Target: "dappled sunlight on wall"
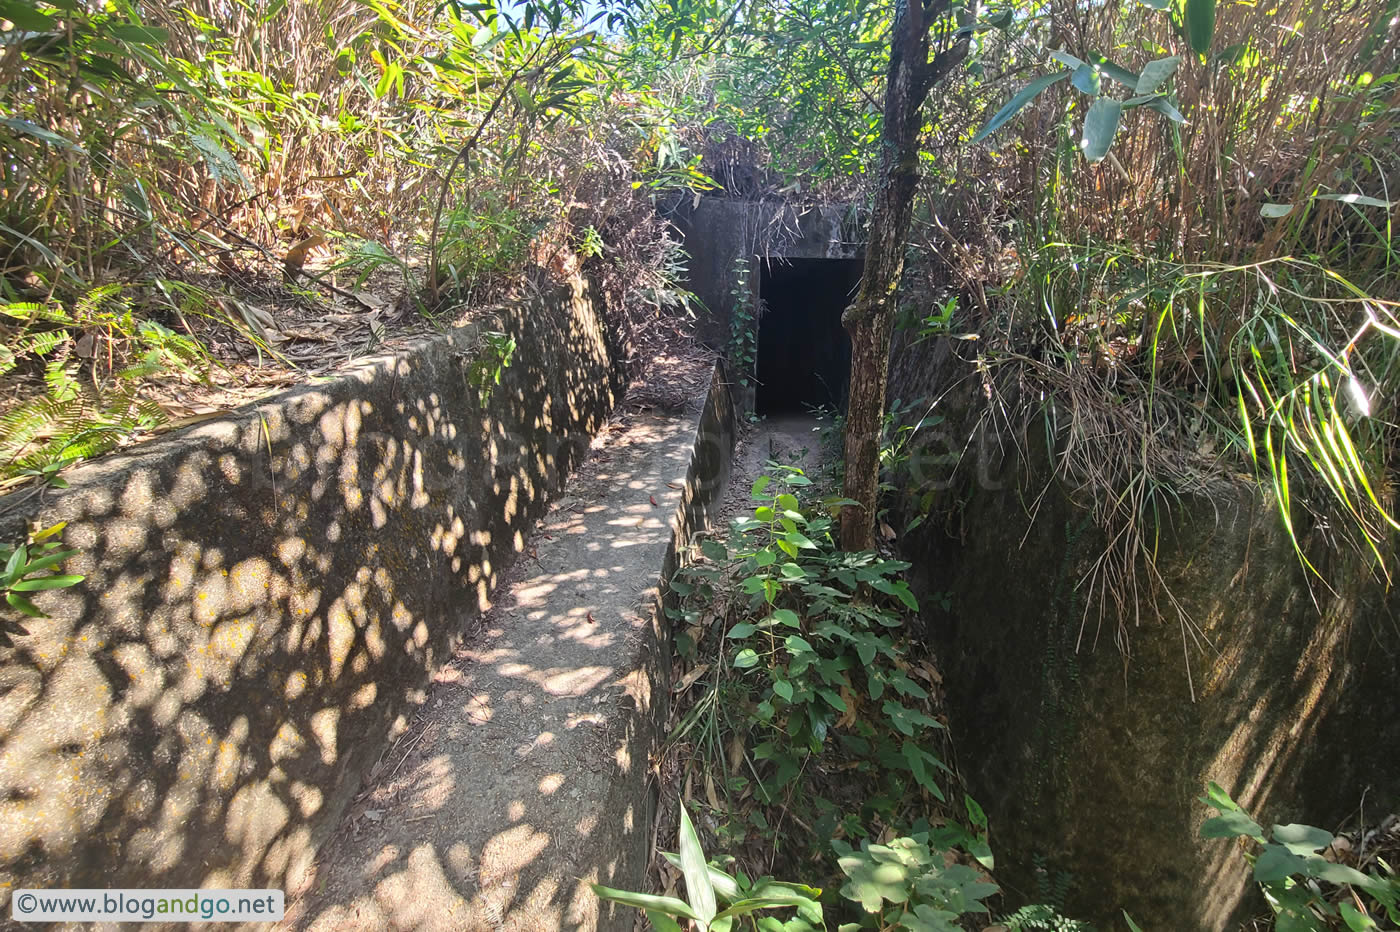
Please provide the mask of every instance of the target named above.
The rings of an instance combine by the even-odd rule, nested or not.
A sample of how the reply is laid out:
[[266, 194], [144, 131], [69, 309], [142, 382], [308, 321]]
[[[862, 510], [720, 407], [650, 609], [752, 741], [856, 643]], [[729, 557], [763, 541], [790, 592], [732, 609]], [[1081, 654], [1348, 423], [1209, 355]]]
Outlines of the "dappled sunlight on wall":
[[[0, 652], [0, 892], [18, 886], [287, 886], [304, 870], [388, 736], [404, 727], [432, 672], [489, 601], [499, 577], [523, 547], [524, 536], [613, 407], [619, 386], [601, 325], [579, 282], [537, 302], [501, 311], [497, 320], [437, 337], [399, 358], [365, 362], [345, 379], [294, 392], [229, 419], [163, 439], [73, 473], [71, 490], [53, 496], [33, 517], [43, 526], [67, 519], [66, 542], [82, 551], [66, 568], [88, 575], [82, 586], [44, 595], [40, 604], [53, 615]], [[503, 329], [517, 338], [516, 358], [486, 399], [468, 377], [482, 329]]]
[[726, 485], [734, 429], [727, 391], [717, 374], [704, 417], [668, 416], [630, 414], [623, 426], [610, 428], [605, 449], [580, 472], [532, 540], [529, 556], [518, 563], [479, 634], [438, 674], [423, 714], [383, 765], [388, 776], [352, 808], [345, 830], [326, 848], [308, 885], [311, 891], [288, 916], [290, 928], [320, 930], [393, 927], [417, 929], [632, 929], [633, 916], [599, 903], [587, 884], [636, 885], [649, 858], [652, 794], [649, 778], [665, 711], [667, 636], [657, 613], [662, 565], [672, 562], [690, 527], [702, 526]]

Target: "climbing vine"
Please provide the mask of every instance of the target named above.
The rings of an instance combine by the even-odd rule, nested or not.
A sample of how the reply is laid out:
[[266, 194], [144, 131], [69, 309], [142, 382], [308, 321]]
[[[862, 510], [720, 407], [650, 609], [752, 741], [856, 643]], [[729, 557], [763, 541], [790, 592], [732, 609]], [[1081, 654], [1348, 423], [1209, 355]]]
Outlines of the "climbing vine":
[[746, 388], [752, 385], [756, 371], [757, 355], [757, 336], [758, 316], [750, 283], [749, 261], [741, 257], [736, 263], [734, 271], [734, 284], [731, 289], [732, 305], [731, 309], [729, 357], [741, 384]]

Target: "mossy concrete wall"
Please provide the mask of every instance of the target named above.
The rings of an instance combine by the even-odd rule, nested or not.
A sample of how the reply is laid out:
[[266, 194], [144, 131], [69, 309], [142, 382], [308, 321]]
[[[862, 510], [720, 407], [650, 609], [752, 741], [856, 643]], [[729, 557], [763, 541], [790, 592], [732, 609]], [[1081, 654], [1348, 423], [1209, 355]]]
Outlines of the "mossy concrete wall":
[[[42, 594], [39, 604], [52, 615], [0, 650], [0, 891], [36, 887], [288, 887], [306, 867], [388, 739], [403, 727], [436, 667], [489, 603], [497, 578], [522, 549], [525, 535], [614, 406], [622, 384], [603, 326], [580, 280], [542, 299], [503, 310], [493, 319], [435, 337], [400, 355], [367, 361], [345, 377], [296, 391], [72, 472], [70, 489], [33, 498], [7, 515], [10, 533], [23, 517], [42, 527], [67, 520], [66, 543], [82, 551], [65, 568], [88, 577], [78, 588]], [[485, 396], [471, 378], [484, 330], [504, 330], [518, 339], [514, 361]]]
[[[1040, 429], [1015, 437], [973, 429], [977, 392], [963, 384], [938, 406], [950, 419], [927, 431], [921, 488], [935, 488], [933, 517], [901, 542], [924, 596], [925, 620], [943, 672], [959, 768], [989, 814], [1001, 878], [1026, 896], [1036, 895], [1038, 854], [1051, 874], [1067, 870], [1073, 883], [1069, 913], [1123, 930], [1122, 908], [1147, 929], [1224, 930], [1261, 905], [1243, 859], [1231, 843], [1201, 841], [1197, 831], [1209, 812], [1198, 800], [1210, 780], [1219, 783], [1265, 824], [1304, 821], [1335, 830], [1362, 808], [1372, 818], [1400, 809], [1400, 720], [1394, 713], [1400, 689], [1400, 600], [1339, 552], [1327, 529], [1300, 527], [1303, 547], [1335, 592], [1303, 570], [1273, 506], [1249, 483], [1223, 484], [1183, 499], [1149, 534], [1165, 587], [1156, 590], [1140, 575], [1141, 609], [1102, 603], [1081, 582], [1107, 546], [1083, 499], [1053, 480]], [[925, 348], [898, 361], [895, 391], [912, 398], [958, 367], [945, 354]], [[962, 455], [955, 476], [935, 457], [950, 450]], [[947, 593], [951, 608], [940, 610], [932, 593]]]

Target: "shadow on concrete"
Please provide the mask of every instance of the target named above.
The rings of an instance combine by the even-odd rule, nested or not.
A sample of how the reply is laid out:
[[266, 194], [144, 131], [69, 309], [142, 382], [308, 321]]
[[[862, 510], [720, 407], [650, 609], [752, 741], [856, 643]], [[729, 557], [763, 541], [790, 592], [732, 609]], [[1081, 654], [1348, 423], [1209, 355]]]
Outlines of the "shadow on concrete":
[[[297, 883], [387, 742], [404, 730], [425, 694], [428, 678], [491, 603], [491, 594], [531, 529], [614, 406], [621, 387], [601, 323], [579, 282], [538, 302], [502, 310], [495, 320], [437, 337], [398, 358], [367, 363], [346, 378], [302, 389], [223, 421], [162, 439], [75, 472], [71, 489], [20, 515], [44, 525], [67, 520], [66, 542], [82, 551], [66, 569], [88, 575], [82, 586], [41, 597], [49, 619], [34, 622], [0, 657], [0, 906], [15, 887], [286, 887]], [[484, 328], [511, 332], [520, 344], [513, 363], [485, 396], [473, 376]]]
[[658, 585], [695, 445], [697, 416], [633, 415], [601, 434], [595, 452], [527, 545], [527, 554], [504, 585], [481, 631], [437, 677], [424, 713], [385, 768], [388, 777], [354, 807], [341, 833], [321, 855], [309, 895], [289, 919], [289, 928], [508, 929], [526, 930], [632, 928], [632, 911], [607, 908], [594, 897], [588, 883], [638, 884], [649, 856], [652, 797], [646, 778], [665, 708], [667, 644], [657, 613]]

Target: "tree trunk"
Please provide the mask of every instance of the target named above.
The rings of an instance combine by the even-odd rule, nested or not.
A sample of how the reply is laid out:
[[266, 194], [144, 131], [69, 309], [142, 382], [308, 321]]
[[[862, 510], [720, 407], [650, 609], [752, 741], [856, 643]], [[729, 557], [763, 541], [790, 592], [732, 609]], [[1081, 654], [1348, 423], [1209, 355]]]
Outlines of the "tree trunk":
[[879, 450], [887, 390], [889, 354], [896, 308], [895, 303], [918, 180], [918, 146], [922, 105], [930, 88], [967, 56], [967, 38], [962, 38], [929, 61], [929, 27], [948, 10], [948, 0], [933, 0], [927, 5], [897, 0], [883, 107], [884, 115], [878, 189], [870, 221], [863, 274], [856, 299], [842, 317], [853, 344], [849, 399], [845, 430], [845, 474], [844, 497], [859, 504], [844, 507], [841, 518], [841, 545], [848, 552], [874, 547], [879, 473]]

